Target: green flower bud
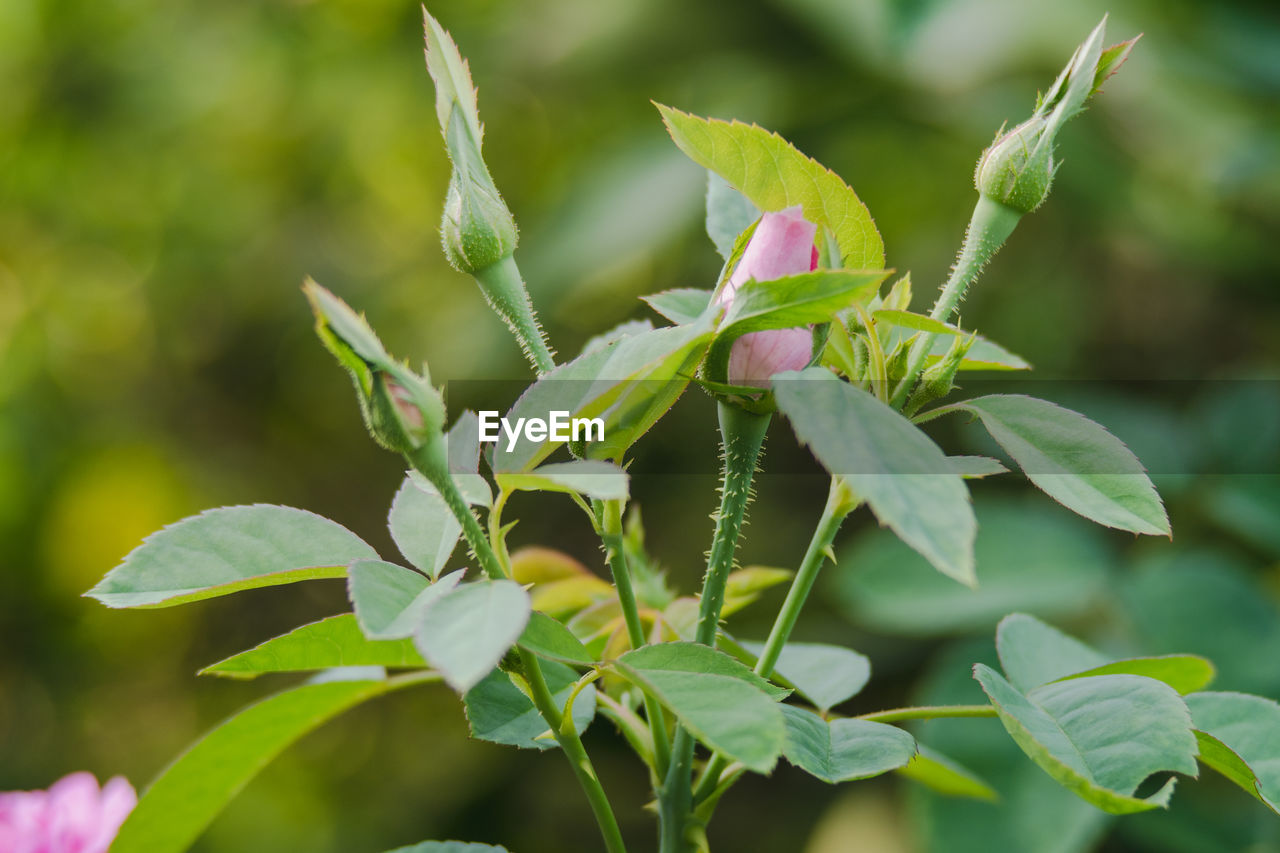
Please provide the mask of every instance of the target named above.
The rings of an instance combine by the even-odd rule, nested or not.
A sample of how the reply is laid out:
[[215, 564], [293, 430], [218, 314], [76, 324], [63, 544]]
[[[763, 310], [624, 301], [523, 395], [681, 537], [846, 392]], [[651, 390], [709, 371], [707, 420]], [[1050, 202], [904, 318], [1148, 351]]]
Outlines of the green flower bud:
[[1008, 132], [1001, 134], [980, 158], [975, 173], [975, 184], [980, 194], [1023, 213], [1028, 213], [1036, 209], [1048, 196], [1055, 170], [1051, 140], [1046, 139], [1045, 134], [1048, 123], [1044, 117], [1035, 116]]
[[906, 414], [912, 414], [925, 404], [944, 398], [953, 391], [955, 377], [967, 354], [977, 340], [977, 336], [973, 334], [966, 337], [956, 336], [951, 347], [944, 357], [923, 372], [920, 383], [905, 409]]
[[459, 106], [456, 104], [445, 136], [453, 168], [444, 206], [441, 228], [442, 246], [451, 265], [460, 272], [472, 274], [491, 266], [512, 254], [517, 245], [518, 233], [513, 217], [495, 186], [481, 158], [478, 141], [473, 138]]

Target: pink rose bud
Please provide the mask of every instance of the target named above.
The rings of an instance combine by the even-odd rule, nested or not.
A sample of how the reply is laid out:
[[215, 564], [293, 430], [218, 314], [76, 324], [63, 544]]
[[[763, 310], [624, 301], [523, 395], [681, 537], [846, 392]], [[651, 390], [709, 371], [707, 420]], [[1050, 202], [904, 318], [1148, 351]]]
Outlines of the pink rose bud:
[[[719, 298], [720, 303], [727, 306], [732, 303], [740, 287], [749, 280], [764, 282], [817, 269], [818, 254], [814, 242], [817, 226], [804, 218], [800, 205], [777, 212], [765, 213]], [[744, 335], [734, 343], [730, 353], [727, 379], [730, 384], [766, 387], [771, 376], [784, 371], [803, 369], [809, 362], [812, 352], [812, 332], [808, 326], [789, 329], [760, 331]]]
[[0, 851], [7, 853], [106, 853], [125, 819], [136, 804], [137, 798], [133, 788], [123, 777], [114, 777], [100, 790], [96, 779], [88, 772], [77, 772], [62, 778], [45, 791], [17, 791], [0, 793]]

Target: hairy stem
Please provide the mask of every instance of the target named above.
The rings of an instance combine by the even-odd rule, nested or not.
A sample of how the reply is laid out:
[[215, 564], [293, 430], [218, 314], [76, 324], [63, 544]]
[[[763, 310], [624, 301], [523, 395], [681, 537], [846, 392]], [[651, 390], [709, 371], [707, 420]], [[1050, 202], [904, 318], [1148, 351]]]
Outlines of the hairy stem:
[[[718, 408], [723, 457], [721, 501], [701, 596], [695, 641], [714, 647], [727, 582], [750, 495], [756, 465], [771, 416], [748, 412], [729, 403], [721, 402]], [[688, 827], [692, 806], [692, 774], [694, 739], [683, 727], [677, 727], [668, 768], [659, 796], [661, 853], [687, 853], [690, 849]]]
[[[790, 636], [805, 602], [830, 551], [830, 547], [844, 519], [857, 506], [857, 500], [841, 480], [833, 477], [825, 507], [797, 572], [754, 669], [757, 674], [767, 679], [772, 675], [778, 659]], [[694, 803], [703, 803], [714, 795], [719, 796], [729, 786], [721, 781], [721, 775], [730, 762], [718, 753], [709, 762], [694, 792]]]
[[555, 367], [554, 355], [548, 345], [545, 334], [538, 321], [519, 270], [511, 254], [496, 262], [473, 273], [490, 305], [508, 326], [538, 374], [547, 373]]
[[[971, 284], [977, 279], [982, 270], [1010, 236], [1023, 214], [1001, 203], [980, 195], [973, 212], [959, 256], [929, 316], [939, 322], [948, 322]], [[909, 351], [906, 371], [890, 399], [891, 405], [897, 409], [903, 406], [926, 362], [939, 333], [921, 332]]]

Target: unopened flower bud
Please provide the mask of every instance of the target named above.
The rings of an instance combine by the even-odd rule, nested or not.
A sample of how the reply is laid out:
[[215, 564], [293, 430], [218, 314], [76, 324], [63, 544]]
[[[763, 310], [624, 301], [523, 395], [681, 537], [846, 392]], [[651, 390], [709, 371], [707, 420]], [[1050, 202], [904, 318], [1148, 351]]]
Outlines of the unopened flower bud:
[[512, 254], [518, 242], [518, 233], [513, 217], [495, 186], [481, 158], [478, 141], [473, 138], [459, 109], [456, 105], [446, 133], [446, 138], [453, 169], [445, 201], [441, 225], [441, 235], [444, 251], [451, 265], [461, 272], [472, 274], [489, 267]]
[[1055, 169], [1052, 153], [1052, 140], [1045, 137], [1047, 122], [1044, 117], [1033, 117], [1008, 132], [1000, 135], [980, 158], [975, 174], [975, 184], [980, 194], [1020, 212], [1029, 213], [1042, 204], [1049, 194]]

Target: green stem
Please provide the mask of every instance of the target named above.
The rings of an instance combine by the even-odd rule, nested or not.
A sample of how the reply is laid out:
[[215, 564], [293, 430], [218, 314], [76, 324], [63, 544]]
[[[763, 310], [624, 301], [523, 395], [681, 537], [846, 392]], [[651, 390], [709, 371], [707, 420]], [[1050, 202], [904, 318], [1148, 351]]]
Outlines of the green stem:
[[546, 337], [537, 319], [524, 282], [512, 255], [507, 256], [488, 267], [476, 270], [473, 274], [490, 305], [508, 326], [538, 374], [545, 374], [555, 367], [554, 355], [547, 344]]
[[[825, 507], [797, 572], [754, 669], [755, 673], [767, 679], [772, 675], [778, 659], [787, 642], [826, 558], [830, 555], [831, 545], [844, 519], [857, 506], [857, 501], [843, 481], [833, 477]], [[727, 788], [720, 778], [729, 761], [718, 753], [709, 762], [694, 792], [694, 802], [700, 804]]]
[[493, 580], [505, 579], [507, 575], [489, 540], [456, 484], [449, 469], [445, 442], [440, 436], [407, 455], [406, 460], [434, 486], [460, 525], [471, 552], [485, 573]]
[[535, 706], [552, 731], [587, 797], [609, 853], [625, 853], [626, 847], [610, 804], [583, 744], [574, 727], [563, 725], [562, 715], [544, 678], [536, 655], [523, 649], [518, 650]]
[[[723, 457], [721, 501], [700, 600], [700, 612], [695, 638], [697, 642], [714, 647], [727, 583], [751, 491], [751, 484], [771, 415], [753, 413], [722, 401], [718, 407]], [[692, 807], [692, 774], [694, 739], [683, 727], [677, 727], [668, 768], [659, 796], [660, 853], [685, 853], [690, 850], [687, 829]]]
[[928, 706], [901, 708], [869, 713], [856, 717], [860, 719], [886, 723], [906, 720], [948, 718], [984, 718], [997, 716], [996, 709], [990, 705], [952, 705], [950, 706]]
[[[606, 558], [614, 581], [627, 629], [631, 647], [636, 650], [647, 643], [641, 620], [623, 542], [622, 509], [622, 499], [603, 501], [600, 525], [601, 537], [606, 549]], [[660, 779], [667, 771], [670, 754], [670, 745], [666, 728], [666, 721], [660, 703], [645, 691], [644, 696], [645, 714], [648, 721], [653, 743], [654, 771]]]
[[[1009, 237], [1024, 214], [981, 194], [973, 212], [959, 256], [950, 276], [941, 291], [930, 317], [939, 322], [948, 322], [969, 287]], [[922, 332], [909, 351], [906, 370], [889, 402], [896, 408], [902, 408], [927, 360], [939, 333]]]

